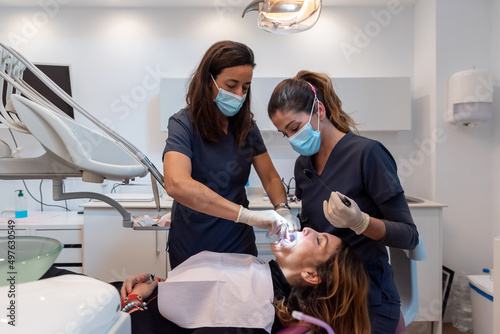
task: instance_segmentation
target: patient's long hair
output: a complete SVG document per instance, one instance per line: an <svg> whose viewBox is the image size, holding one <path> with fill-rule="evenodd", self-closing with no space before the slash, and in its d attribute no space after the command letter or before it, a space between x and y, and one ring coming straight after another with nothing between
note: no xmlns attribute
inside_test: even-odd
<svg viewBox="0 0 500 334"><path fill-rule="evenodd" d="M295 325L299 322L291 316L292 311L296 310L324 321L332 327L336 334L365 334L370 333L370 325L367 301L369 282L362 263L351 247L346 242L342 241L334 255L327 261L317 268L318 275L321 280L319 285L305 285L292 287L292 291L287 300L275 300L276 313L282 324L287 327ZM322 333L319 327L313 327L313 333Z"/></svg>

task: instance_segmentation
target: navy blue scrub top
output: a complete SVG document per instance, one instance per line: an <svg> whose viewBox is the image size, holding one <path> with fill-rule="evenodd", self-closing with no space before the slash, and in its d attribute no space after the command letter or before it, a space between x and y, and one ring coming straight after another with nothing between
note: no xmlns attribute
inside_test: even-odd
<svg viewBox="0 0 500 334"><path fill-rule="evenodd" d="M397 173L397 167L395 161L389 151L379 142L348 132L335 146L328 159L321 175L318 175L313 166L311 157L299 156L295 164L296 196L302 200L301 220L304 227L309 226L320 232L328 232L341 238L352 246L362 261L370 279L369 305L380 305L383 298L390 301L399 302L399 298L393 278L393 271L388 261L387 246L408 249L413 249L418 243L418 233L410 213ZM331 190L342 193L355 201L361 210L372 217L381 219L386 225L386 237L378 242L363 235L358 235L350 229L333 227L325 217L323 210L323 201L329 199L330 191L323 186L318 178L328 185ZM304 169L308 169L313 172L312 181L308 179L304 173Z"/></svg>
<svg viewBox="0 0 500 334"><path fill-rule="evenodd" d="M191 112L186 107L170 117L168 127L168 136L163 154L170 151L175 151L183 154L190 158L192 163L192 178L205 185L224 198L234 203L248 207L248 201L245 188L250 173L253 157L267 152L265 145L257 125L248 133L243 146L239 147L234 137L233 125L229 117L228 132L217 142L207 142L193 128ZM168 243L169 253L177 259L183 261L193 255L204 250L219 252L245 253L257 256L257 250L255 244L255 235L251 226L200 213L174 201L172 209L172 221ZM205 198L199 198L199 202L204 202Z"/></svg>

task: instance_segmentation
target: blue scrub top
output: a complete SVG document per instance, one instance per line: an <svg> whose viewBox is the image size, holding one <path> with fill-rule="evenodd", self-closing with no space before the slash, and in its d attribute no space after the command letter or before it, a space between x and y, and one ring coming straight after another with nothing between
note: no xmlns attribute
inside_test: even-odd
<svg viewBox="0 0 500 334"><path fill-rule="evenodd" d="M321 175L318 175L313 166L311 157L299 156L295 165L296 193L297 197L302 200L301 220L304 227L309 226L320 232L328 232L341 238L353 247L363 263L370 279L369 305L380 305L383 299L399 303L399 298L393 278L393 271L388 261L387 246L409 249L415 248L418 243L418 233L412 218L401 186L397 174L397 167L394 159L387 149L379 142L348 132L335 146L328 159ZM329 199L330 191L324 187L318 179L326 183L331 190L340 192L354 200L362 211L373 217L382 219L386 226L386 237L378 242L363 235L358 235L350 229L333 227L325 217L323 210L323 201ZM304 173L304 169L308 169L313 172L312 181L308 179Z"/></svg>
<svg viewBox="0 0 500 334"><path fill-rule="evenodd" d="M252 165L253 157L267 152L265 145L257 125L249 132L243 145L239 148L234 136L233 125L229 117L228 133L216 142L207 142L194 130L192 122L192 115L189 109L185 108L170 117L168 127L168 137L163 155L169 151L175 151L183 154L190 158L192 163L192 178L208 187L221 196L232 202L248 207L248 201L245 189ZM251 226L200 213L174 201L172 209L172 221L168 243L169 253L178 260L183 261L191 256L204 250L219 252L244 253L257 256L257 250L255 244L255 235ZM200 203L205 200L200 198Z"/></svg>

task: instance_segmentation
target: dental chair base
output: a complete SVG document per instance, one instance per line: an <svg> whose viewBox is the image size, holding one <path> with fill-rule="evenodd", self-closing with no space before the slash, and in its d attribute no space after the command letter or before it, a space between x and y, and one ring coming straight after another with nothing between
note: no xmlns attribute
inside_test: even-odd
<svg viewBox="0 0 500 334"><path fill-rule="evenodd" d="M118 291L111 285L83 275L65 275L22 284L0 287L0 295L7 297L10 293L15 294L10 298L0 298L0 307L4 310L11 310L0 314L0 332L5 334L12 333L64 333L77 332L83 334L124 334L131 333L131 324L130 317L127 313L121 312L121 303Z"/></svg>

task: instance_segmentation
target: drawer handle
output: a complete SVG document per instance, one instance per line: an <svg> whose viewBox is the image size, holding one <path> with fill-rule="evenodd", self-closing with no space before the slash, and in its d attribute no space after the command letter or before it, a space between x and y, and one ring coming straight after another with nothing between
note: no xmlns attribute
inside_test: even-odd
<svg viewBox="0 0 500 334"><path fill-rule="evenodd" d="M161 252L159 248L158 232L159 231L155 231L155 235L156 247L156 255L159 255Z"/></svg>

